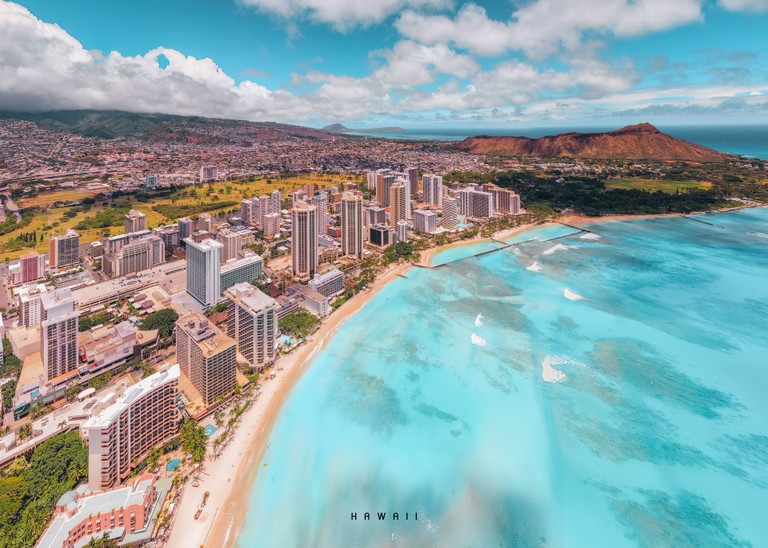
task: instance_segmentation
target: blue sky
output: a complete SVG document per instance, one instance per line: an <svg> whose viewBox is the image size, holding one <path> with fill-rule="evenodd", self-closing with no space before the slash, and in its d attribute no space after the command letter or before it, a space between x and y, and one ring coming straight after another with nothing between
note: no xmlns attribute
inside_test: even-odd
<svg viewBox="0 0 768 548"><path fill-rule="evenodd" d="M37 110L72 108L105 108L291 122L316 126L339 121L354 127L387 124L415 127L470 125L474 127L526 127L548 125L608 126L645 121L667 124L755 123L768 116L768 0L531 0L527 1L395 0L23 0L13 3L0 0L0 109Z"/></svg>

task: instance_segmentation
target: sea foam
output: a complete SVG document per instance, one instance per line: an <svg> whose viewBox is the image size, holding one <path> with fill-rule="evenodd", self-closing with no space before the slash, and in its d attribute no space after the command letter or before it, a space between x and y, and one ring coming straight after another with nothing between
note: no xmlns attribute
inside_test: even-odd
<svg viewBox="0 0 768 548"><path fill-rule="evenodd" d="M475 325L476 327L480 327L483 325L482 321L483 317L482 314L479 313L476 318L475 321Z"/></svg>
<svg viewBox="0 0 768 548"><path fill-rule="evenodd" d="M579 239L588 240L600 240L601 238L599 235L594 233L588 232L579 237L581 238Z"/></svg>
<svg viewBox="0 0 768 548"><path fill-rule="evenodd" d="M550 255L560 250L567 250L573 248L577 246L571 246L565 245L561 243L559 243L555 245L546 250L541 254L546 255Z"/></svg>
<svg viewBox="0 0 768 548"><path fill-rule="evenodd" d="M553 356L546 356L542 362L542 379L546 382L563 382L567 377L565 373L552 367L552 364L563 364L560 360Z"/></svg>
<svg viewBox="0 0 768 548"><path fill-rule="evenodd" d="M535 261L530 265L529 266L525 268L530 271L537 272L541 271L542 267L539 265L537 261Z"/></svg>
<svg viewBox="0 0 768 548"><path fill-rule="evenodd" d="M565 288L563 292L564 297L572 301L576 301L585 300L585 298L577 293L574 292L568 288Z"/></svg>
<svg viewBox="0 0 768 548"><path fill-rule="evenodd" d="M472 333L471 338L471 342L476 345L484 347L487 344L485 339L481 337L475 333Z"/></svg>

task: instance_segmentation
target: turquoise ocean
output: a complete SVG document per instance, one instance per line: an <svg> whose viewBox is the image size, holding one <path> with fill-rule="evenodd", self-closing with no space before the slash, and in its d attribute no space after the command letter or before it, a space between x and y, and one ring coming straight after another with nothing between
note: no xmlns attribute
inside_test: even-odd
<svg viewBox="0 0 768 548"><path fill-rule="evenodd" d="M413 269L384 288L342 326L297 384L280 413L251 492L239 546L291 547L388 546L768 546L768 208L681 218L662 218L591 224L585 233L560 225L531 229L507 241L515 245L476 257L469 256L502 246L495 243L451 248L437 257L438 269Z"/></svg>

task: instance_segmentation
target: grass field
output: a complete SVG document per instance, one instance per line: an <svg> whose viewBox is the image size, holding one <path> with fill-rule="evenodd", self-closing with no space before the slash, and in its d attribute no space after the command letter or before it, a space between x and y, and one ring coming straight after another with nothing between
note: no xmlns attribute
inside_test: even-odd
<svg viewBox="0 0 768 548"><path fill-rule="evenodd" d="M60 201L66 203L75 201L79 201L99 193L99 191L88 191L66 190L56 192L46 193L30 198L22 198L16 203L20 208L29 207L49 207L55 203Z"/></svg>
<svg viewBox="0 0 768 548"><path fill-rule="evenodd" d="M678 191L683 191L691 189L701 189L705 190L711 188L712 183L704 181L671 181L640 178L621 178L619 179L609 179L605 181L606 189L622 189L629 190L633 189L651 191L651 192L660 191L673 194Z"/></svg>
<svg viewBox="0 0 768 548"><path fill-rule="evenodd" d="M241 199L252 198L279 190L285 199L288 193L305 184L310 183L320 187L339 185L344 182L361 182L363 178L352 176L319 176L310 174L282 179L259 178L253 181L229 181L188 187L180 190L170 196L161 197L147 202L132 202L132 207L144 213L147 217L147 228L153 228L176 221L152 209L156 204L195 205L219 201L224 202L236 202L237 205L219 210L211 210L211 214L221 213L228 209L238 209ZM81 200L96 193L79 192L72 190L65 190L22 199L18 203L19 207L41 207L45 210L36 212L30 225L4 235L0 236L0 261L14 260L29 250L34 249L41 253L47 252L49 237L62 233L68 228L73 228L80 222L108 206L100 203L86 212L80 212L70 220L63 216L75 207L52 208L52 204L59 201L68 202ZM8 250L8 243L21 234L34 231L43 236L43 240L32 246L21 249ZM99 239L103 229L78 230L81 244L90 243ZM122 226L109 227L110 236L121 234L125 231ZM117 200L123 204L129 197L122 197Z"/></svg>

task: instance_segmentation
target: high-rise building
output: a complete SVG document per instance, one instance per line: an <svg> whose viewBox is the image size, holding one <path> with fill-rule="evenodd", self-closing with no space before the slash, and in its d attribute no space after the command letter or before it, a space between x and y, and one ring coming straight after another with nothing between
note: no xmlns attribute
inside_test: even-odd
<svg viewBox="0 0 768 548"><path fill-rule="evenodd" d="M158 175L147 175L145 178L145 188L150 189L157 189L159 186L159 179Z"/></svg>
<svg viewBox="0 0 768 548"><path fill-rule="evenodd" d="M12 281L13 285L16 285L36 281L45 277L45 259L44 255L40 255L37 251L32 250L20 256L18 271L13 272Z"/></svg>
<svg viewBox="0 0 768 548"><path fill-rule="evenodd" d="M76 306L70 289L66 288L40 294L42 314L41 331L41 346L45 381L58 384L57 378L76 369L79 363L77 348L78 329L80 313Z"/></svg>
<svg viewBox="0 0 768 548"><path fill-rule="evenodd" d="M280 213L281 207L281 194L279 190L275 190L270 194L271 200L271 213Z"/></svg>
<svg viewBox="0 0 768 548"><path fill-rule="evenodd" d="M311 200L315 195L315 185L311 183L307 183L302 186L302 188L306 194L307 198Z"/></svg>
<svg viewBox="0 0 768 548"><path fill-rule="evenodd" d="M237 233L226 230L222 230L217 234L217 239L223 246L221 256L221 260L222 264L232 259L237 259L239 255L242 246L242 242L240 237Z"/></svg>
<svg viewBox="0 0 768 548"><path fill-rule="evenodd" d="M175 365L143 379L131 386L114 401L110 400L104 403L105 407L86 421L81 427L88 440L88 478L91 491L102 491L129 477L132 469L152 451L178 435L180 416L178 401L179 365Z"/></svg>
<svg viewBox="0 0 768 548"><path fill-rule="evenodd" d="M195 229L195 222L188 218L182 218L178 220L179 234L179 240L181 241L191 236Z"/></svg>
<svg viewBox="0 0 768 548"><path fill-rule="evenodd" d="M202 166L200 170L200 182L205 182L218 180L218 166Z"/></svg>
<svg viewBox="0 0 768 548"><path fill-rule="evenodd" d="M476 187L469 187L457 192L456 196L458 200L458 213L467 217L486 218L493 216L493 194L486 192L479 191Z"/></svg>
<svg viewBox="0 0 768 548"><path fill-rule="evenodd" d="M419 169L414 167L408 168L407 169L408 180L410 185L410 195L415 196L419 191Z"/></svg>
<svg viewBox="0 0 768 548"><path fill-rule="evenodd" d="M253 208L253 204L251 200L247 199L243 199L240 204L240 216L246 224L250 224L254 222Z"/></svg>
<svg viewBox="0 0 768 548"><path fill-rule="evenodd" d="M305 202L297 202L292 209L292 259L293 275L300 278L312 278L318 265L317 208Z"/></svg>
<svg viewBox="0 0 768 548"><path fill-rule="evenodd" d="M415 230L426 233L433 233L437 228L437 216L434 212L426 210L416 210L413 215L413 222Z"/></svg>
<svg viewBox="0 0 768 548"><path fill-rule="evenodd" d="M14 290L17 296L18 302L18 311L20 323L25 327L30 327L39 325L43 319L42 314L42 310L41 295L47 292L47 286L42 284L24 286Z"/></svg>
<svg viewBox="0 0 768 548"><path fill-rule="evenodd" d="M520 213L520 207L521 207L519 195L512 191L498 187L497 185L492 184L483 185L483 189L493 195L493 204L494 210L502 213L516 215Z"/></svg>
<svg viewBox="0 0 768 548"><path fill-rule="evenodd" d="M439 176L431 174L427 174L422 177L423 191L423 198L425 202L431 205L438 206L442 206L442 194L443 180L442 176Z"/></svg>
<svg viewBox="0 0 768 548"><path fill-rule="evenodd" d="M280 229L281 217L280 213L275 212L264 216L263 225L262 230L265 237L275 236L280 233Z"/></svg>
<svg viewBox="0 0 768 548"><path fill-rule="evenodd" d="M406 219L406 210L407 206L406 201L406 196L405 185L400 182L395 182L390 188L390 197L389 201L390 209L390 226L395 227L398 221Z"/></svg>
<svg viewBox="0 0 768 548"><path fill-rule="evenodd" d="M390 189L395 182L395 175L386 175L382 173L377 174L376 193L375 197L380 206L385 208L389 207Z"/></svg>
<svg viewBox="0 0 768 548"><path fill-rule="evenodd" d="M184 240L186 245L187 273L187 292L205 307L209 307L218 303L221 295L221 256L223 245L210 238L206 238L199 242L195 241L194 236Z"/></svg>
<svg viewBox="0 0 768 548"><path fill-rule="evenodd" d="M213 228L213 218L209 213L203 213L199 215L197 220L196 227L197 231L203 231L212 232Z"/></svg>
<svg viewBox="0 0 768 548"><path fill-rule="evenodd" d="M395 229L395 237L398 242L408 242L408 222L405 220L401 220L397 222Z"/></svg>
<svg viewBox="0 0 768 548"><path fill-rule="evenodd" d="M154 235L150 235L146 237L134 240L122 246L117 253L105 255L102 261L103 270L114 276L123 276L151 268L165 262L165 244L162 238Z"/></svg>
<svg viewBox="0 0 768 548"><path fill-rule="evenodd" d="M280 307L276 301L248 283L240 283L228 289L224 295L228 301L227 316L227 324L228 336L236 341L238 350L254 368L258 369L271 363L274 359L276 350L278 330L278 321L277 312Z"/></svg>
<svg viewBox="0 0 768 548"><path fill-rule="evenodd" d="M146 215L137 210L131 209L128 214L125 215L125 233L127 234L147 230L146 221Z"/></svg>
<svg viewBox="0 0 768 548"><path fill-rule="evenodd" d="M74 231L69 228L64 235L54 236L49 240L49 266L52 268L60 268L79 264L79 235Z"/></svg>
<svg viewBox="0 0 768 548"><path fill-rule="evenodd" d="M308 198L306 192L302 189L297 189L291 192L291 202L293 206L298 202L307 201Z"/></svg>
<svg viewBox="0 0 768 548"><path fill-rule="evenodd" d="M386 224L386 210L381 207L373 206L366 209L366 225L369 227L373 226L377 224Z"/></svg>
<svg viewBox="0 0 768 548"><path fill-rule="evenodd" d="M443 197L442 212L441 226L447 230L455 230L458 226L458 206L456 198L447 196Z"/></svg>
<svg viewBox="0 0 768 548"><path fill-rule="evenodd" d="M326 235L328 230L329 220L327 212L328 200L328 194L323 191L320 191L308 202L317 207L318 229L318 235Z"/></svg>
<svg viewBox="0 0 768 548"><path fill-rule="evenodd" d="M201 314L194 313L181 317L176 324L176 337L177 357L181 371L190 380L202 397L205 405L208 406L231 393L236 384L236 376L237 362L235 341L226 335Z"/></svg>
<svg viewBox="0 0 768 548"><path fill-rule="evenodd" d="M363 229L363 213L362 196L351 192L343 192L341 200L341 254L347 256L355 256L361 259L363 255L364 244Z"/></svg>

